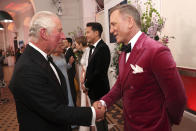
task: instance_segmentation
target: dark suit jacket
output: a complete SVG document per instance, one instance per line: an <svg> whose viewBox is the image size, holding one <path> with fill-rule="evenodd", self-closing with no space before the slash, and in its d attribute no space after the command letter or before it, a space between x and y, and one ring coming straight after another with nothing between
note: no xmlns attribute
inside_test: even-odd
<svg viewBox="0 0 196 131"><path fill-rule="evenodd" d="M57 72L58 72L61 82L61 86L59 83L52 69L46 59L37 51L30 46L28 44L23 54L18 61L15 66L14 72L10 83L9 87L14 96L16 104L17 116L19 124L20 131L62 131L69 130L71 124L76 125L90 125L92 118L92 112L89 107L77 108L65 106L69 103L68 102L67 92L65 79L63 75L58 68Z"/></svg>
<svg viewBox="0 0 196 131"><path fill-rule="evenodd" d="M96 47L97 48L95 48L90 60L89 59L89 64L88 64L86 72L85 85L88 90L88 94L91 100L98 100L103 96L110 90L108 76L108 70L110 62L110 57L111 59L110 52L110 51L106 43L105 44L103 40L100 40Z"/></svg>
<svg viewBox="0 0 196 131"><path fill-rule="evenodd" d="M72 95L75 106L76 104L76 97L77 99L76 93L76 89L74 83L74 79L76 74L75 63L75 61L72 65L72 67L67 71L69 79L71 90ZM73 56L75 60L75 56L72 48L70 48L66 51L65 58L67 63L69 63L69 59L72 55Z"/></svg>
<svg viewBox="0 0 196 131"><path fill-rule="evenodd" d="M148 37L143 33L139 38L132 50L127 62L125 64L126 55L123 51L119 59L119 75L117 80L115 84L108 94L102 98L106 103L108 107L116 101L122 97L123 101L123 110L125 122L124 125L126 131L171 131L171 124L179 124L181 120L186 103L186 97L185 92L182 81L178 72L176 68L176 64L168 48L157 42ZM131 64L135 66L137 65L143 68L143 72L134 74Z"/></svg>

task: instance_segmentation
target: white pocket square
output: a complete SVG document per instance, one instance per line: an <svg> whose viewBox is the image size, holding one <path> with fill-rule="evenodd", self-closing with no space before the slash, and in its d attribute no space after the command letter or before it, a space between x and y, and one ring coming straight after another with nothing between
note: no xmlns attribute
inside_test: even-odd
<svg viewBox="0 0 196 131"><path fill-rule="evenodd" d="M140 73L144 72L143 71L143 68L137 65L133 66L135 65L130 64L130 65L133 70L133 74Z"/></svg>

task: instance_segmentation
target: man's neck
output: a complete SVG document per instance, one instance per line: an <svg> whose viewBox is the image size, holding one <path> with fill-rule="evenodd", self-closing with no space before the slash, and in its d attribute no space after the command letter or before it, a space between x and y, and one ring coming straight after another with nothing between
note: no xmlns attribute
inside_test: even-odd
<svg viewBox="0 0 196 131"><path fill-rule="evenodd" d="M130 32L125 43L123 44L127 45L132 38L137 34L140 29L138 28L134 28L134 30L133 28L131 32L130 30Z"/></svg>
<svg viewBox="0 0 196 131"><path fill-rule="evenodd" d="M93 45L100 39L102 38L98 37L96 38L95 38L94 42L90 45Z"/></svg>
<svg viewBox="0 0 196 131"><path fill-rule="evenodd" d="M37 42L29 41L36 46L38 48L44 52L49 55L49 54L53 53L47 49L45 45L44 47L44 43L38 42Z"/></svg>

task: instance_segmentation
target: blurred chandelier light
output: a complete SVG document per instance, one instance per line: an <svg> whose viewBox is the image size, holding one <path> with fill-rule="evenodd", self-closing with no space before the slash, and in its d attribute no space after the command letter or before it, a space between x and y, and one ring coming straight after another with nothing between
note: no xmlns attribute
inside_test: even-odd
<svg viewBox="0 0 196 131"><path fill-rule="evenodd" d="M58 0L58 4L57 11L58 9L57 15L62 16L63 15L62 11L61 2L62 1Z"/></svg>
<svg viewBox="0 0 196 131"><path fill-rule="evenodd" d="M57 9L57 13L55 13L59 16L62 16L63 15L62 4L62 0L52 0L53 4L55 5Z"/></svg>
<svg viewBox="0 0 196 131"><path fill-rule="evenodd" d="M4 30L4 28L2 24L0 22L0 30Z"/></svg>
<svg viewBox="0 0 196 131"><path fill-rule="evenodd" d="M13 22L13 19L12 18L7 12L0 10L0 22L8 23Z"/></svg>

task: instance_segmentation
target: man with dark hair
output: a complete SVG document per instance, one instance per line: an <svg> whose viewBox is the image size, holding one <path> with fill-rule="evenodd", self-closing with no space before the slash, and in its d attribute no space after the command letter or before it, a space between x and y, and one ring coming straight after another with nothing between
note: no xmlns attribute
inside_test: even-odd
<svg viewBox="0 0 196 131"><path fill-rule="evenodd" d="M74 84L74 80L76 72L75 65L75 61L74 63L73 61L72 66L69 70L68 68L68 74L71 90L72 96L73 98L74 104L76 107L76 100L77 96L76 89ZM65 43L65 44L67 48L67 50L65 54L65 58L67 63L68 63L71 56L73 56L74 60L75 58L75 57L72 47L72 39L70 38L66 38Z"/></svg>
<svg viewBox="0 0 196 131"><path fill-rule="evenodd" d="M98 31L99 35L100 38L103 31L102 25L100 23L94 22L89 22L91 23L87 23L87 27L92 27L90 28L94 31Z"/></svg>
<svg viewBox="0 0 196 131"><path fill-rule="evenodd" d="M87 23L86 31L86 35L87 41L90 45L89 57L88 62L87 70L86 71L85 86L87 90L89 98L90 98L91 102L92 103L97 100L98 100L103 96L108 93L110 89L109 85L108 74L108 70L110 62L110 51L107 45L101 38L102 30L103 32L102 26L100 23L92 22L91 23ZM107 126L107 122L108 121L104 120L100 122L97 122L96 124L98 131L106 131L108 130Z"/></svg>
<svg viewBox="0 0 196 131"><path fill-rule="evenodd" d="M71 38L66 38L67 41L70 45L71 47L73 42Z"/></svg>

